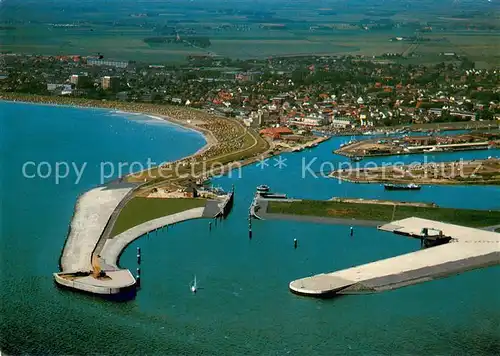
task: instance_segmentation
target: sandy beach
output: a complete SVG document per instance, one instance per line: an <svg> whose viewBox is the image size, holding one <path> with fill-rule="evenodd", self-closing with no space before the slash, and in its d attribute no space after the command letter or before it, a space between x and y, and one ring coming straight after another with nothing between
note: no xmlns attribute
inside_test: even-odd
<svg viewBox="0 0 500 356"><path fill-rule="evenodd" d="M205 145L198 150L193 154L188 156L181 159L184 159L201 154L208 150L212 146L217 144L218 140L214 137L210 131L201 128L196 126L189 122L182 122L175 119L167 116L153 115L149 115L141 113L146 116L158 120L167 121L168 123L182 127L182 128L197 132L203 136L206 142ZM121 111L117 113L131 114L128 112L124 112Z"/></svg>
<svg viewBox="0 0 500 356"><path fill-rule="evenodd" d="M96 109L107 109L117 114L134 115L143 115L155 119L168 121L169 123L181 126L188 129L196 131L203 135L209 146L217 143L216 139L206 131L187 121L203 122L185 118L185 120L174 118L170 115L156 114L154 111L155 108L161 110L161 106L152 104L121 102L102 101L89 99L82 99L59 97L52 97L32 95L26 95L10 93L0 93L0 100L11 102L27 104L46 105L55 106ZM168 106L164 109L170 109ZM204 146L200 151L205 148Z"/></svg>
<svg viewBox="0 0 500 356"><path fill-rule="evenodd" d="M172 124L200 133L204 137L206 144L196 152L173 162L169 162L164 165L140 172L133 175L139 181L154 179L154 174L149 174L157 170L163 170L166 165L177 164L184 165L199 161L207 161L228 158L240 153L247 159L263 153L266 149L259 149L255 143L250 146L245 141L245 137L253 134L247 132L241 123L208 113L197 109L173 106L139 103L102 101L89 99L58 97L52 97L6 93L0 94L0 100L12 102L29 103L41 105L50 105L83 108L95 108L109 110L118 114L131 115L143 115L153 119L164 120Z"/></svg>

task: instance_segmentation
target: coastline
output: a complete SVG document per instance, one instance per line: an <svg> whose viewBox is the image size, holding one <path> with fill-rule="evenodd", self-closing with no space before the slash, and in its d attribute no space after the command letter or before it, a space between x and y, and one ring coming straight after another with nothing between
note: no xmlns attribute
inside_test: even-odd
<svg viewBox="0 0 500 356"><path fill-rule="evenodd" d="M218 141L212 134L211 132L195 126L188 123L183 123L179 122L173 118L167 116L159 115L154 115L142 113L138 113L140 114L157 120L165 121L172 125L180 127L187 130L195 132L203 137L206 143L194 153L180 159L181 160L200 154L204 153L206 151L212 146L217 145ZM133 113L121 111L117 113L133 114L137 113Z"/></svg>
<svg viewBox="0 0 500 356"><path fill-rule="evenodd" d="M189 155L170 162L164 162L160 165L117 178L121 181L131 179L130 183L140 183L141 188L152 189L168 183L172 183L177 179L184 179L181 176L158 180L164 176L154 177L154 170L162 170L165 164L173 164L177 162L185 162L199 158L205 162L222 162L222 166L204 173L207 178L215 174L226 174L234 168L234 163L238 162L238 168L257 162L261 159L268 158L284 153L295 151L291 148L276 150L276 147L266 140L261 138L257 131L245 127L239 122L215 115L209 113L199 109L176 106L145 103L106 101L92 99L61 97L53 97L15 93L0 93L0 101L28 104L58 106L72 108L102 109L118 114L139 115L159 120L164 120L170 124L179 126L185 129L194 131L203 136L206 144L195 152ZM230 132L224 131L224 125L238 127L241 131L236 139L250 136L254 140L251 146L228 147L236 138L226 136ZM302 149L307 147L314 148L331 137L317 137L311 142L301 145ZM153 176L149 175L148 172L153 172Z"/></svg>
<svg viewBox="0 0 500 356"><path fill-rule="evenodd" d="M5 93L0 93L0 100L9 103L52 106L60 107L84 109L101 109L112 113L128 115L140 115L154 119L163 120L173 125L182 127L182 128L199 133L206 140L207 144L198 151L200 151L208 145L217 143L217 140L213 137L207 137L207 131L202 129L166 115L158 114L152 112L131 110L131 108L125 107L134 105L134 103L125 103L105 101L101 101L90 99L61 98L61 102L50 100L50 97L28 95L24 98L18 97L19 94L10 96L6 96ZM136 105L148 105L152 106L155 104L146 104L140 103Z"/></svg>
<svg viewBox="0 0 500 356"><path fill-rule="evenodd" d="M185 121L172 117L172 116L154 112L158 106L153 104L133 103L126 102L126 103L92 100L94 99L78 99L57 97L57 100L49 100L52 98L41 96L16 94L12 95L7 95L4 93L0 93L0 101L11 103L52 106L68 108L89 109L98 109L124 116L127 115L139 115L153 119L165 121L169 124L180 127L187 130L195 132L201 135L206 143L194 153L171 162L163 162L166 163L172 163L192 158L196 156L204 153L220 142L217 139L211 131L197 126ZM144 170L127 175L129 176L138 175L148 171ZM134 106L149 109L142 111L132 109ZM172 107L165 106L166 111ZM124 176L117 179L124 179L128 176ZM177 110L187 110L182 107ZM151 169L160 168L157 165Z"/></svg>

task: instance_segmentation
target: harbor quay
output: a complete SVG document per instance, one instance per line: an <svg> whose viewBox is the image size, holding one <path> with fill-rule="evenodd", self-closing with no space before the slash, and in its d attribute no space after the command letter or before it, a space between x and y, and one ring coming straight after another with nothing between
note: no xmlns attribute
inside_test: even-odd
<svg viewBox="0 0 500 356"><path fill-rule="evenodd" d="M500 167L500 159L493 157L485 159L449 162L442 162L438 163L434 162L415 162L411 164L403 165L373 165L368 162L365 166L360 165L356 166L347 166L341 167L329 173L329 177L345 181L356 183L398 183L439 184L449 185L453 184L496 185L500 183L499 177Z"/></svg>
<svg viewBox="0 0 500 356"><path fill-rule="evenodd" d="M423 240L431 236L430 231L436 233L435 237L443 237L450 242L441 245L398 256L330 273L324 273L292 281L289 285L290 291L296 294L315 297L331 297L337 295L371 293L395 289L460 273L471 270L500 264L500 233L439 222L431 220L412 217L382 225L378 227L381 231L386 231Z"/></svg>
<svg viewBox="0 0 500 356"><path fill-rule="evenodd" d="M365 226L420 240L422 248L418 251L342 270L320 274L295 280L289 284L290 291L299 295L325 298L345 294L374 293L398 288L452 275L471 270L500 264L500 234L495 232L500 221L500 212L494 211L441 208L432 203L392 201L388 200L336 198L324 201L317 200L289 199L283 194L272 194L267 186L259 186L249 209L249 214L259 220L290 220L316 223L350 225L351 237L354 232L353 226ZM432 220L441 219L448 222ZM297 249L297 241L293 242Z"/></svg>
<svg viewBox="0 0 500 356"><path fill-rule="evenodd" d="M410 136L406 134L402 137L387 137L359 140L352 140L341 145L339 149L335 150L335 153L348 157L367 157L386 156L404 154L447 152L486 149L493 147L497 147L500 143L500 134L497 130L492 132L488 132L468 133L456 135L444 135Z"/></svg>

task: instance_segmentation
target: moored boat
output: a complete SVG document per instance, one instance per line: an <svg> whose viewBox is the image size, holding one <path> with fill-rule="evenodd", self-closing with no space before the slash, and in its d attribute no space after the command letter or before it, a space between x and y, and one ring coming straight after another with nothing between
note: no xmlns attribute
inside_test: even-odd
<svg viewBox="0 0 500 356"><path fill-rule="evenodd" d="M257 193L261 194L265 194L269 193L270 189L269 186L265 185L261 185L257 187Z"/></svg>
<svg viewBox="0 0 500 356"><path fill-rule="evenodd" d="M420 190L422 186L412 183L408 184L385 184L384 186L385 190Z"/></svg>
<svg viewBox="0 0 500 356"><path fill-rule="evenodd" d="M439 152L443 152L444 150L443 148L439 147L433 147L429 149L424 149L423 151L424 153Z"/></svg>
<svg viewBox="0 0 500 356"><path fill-rule="evenodd" d="M257 191L256 195L266 199L285 199L287 198L286 194L282 194L274 193L271 192L269 186L265 185L261 185L257 187Z"/></svg>

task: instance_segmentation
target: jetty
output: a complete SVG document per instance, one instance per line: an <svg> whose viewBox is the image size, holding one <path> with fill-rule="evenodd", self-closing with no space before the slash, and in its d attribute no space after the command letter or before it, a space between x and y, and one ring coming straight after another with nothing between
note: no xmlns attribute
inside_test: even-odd
<svg viewBox="0 0 500 356"><path fill-rule="evenodd" d="M132 274L127 270L113 270L106 273L106 278L96 278L92 275L93 267L93 254L113 214L122 201L132 192L135 186L130 184L123 184L112 183L89 190L78 198L66 241L59 261L61 272L53 274L56 283L61 286L96 294L111 295L127 292L135 285L135 280Z"/></svg>
<svg viewBox="0 0 500 356"><path fill-rule="evenodd" d="M379 226L379 230L385 231L422 240L442 237L449 241L441 245L398 256L330 273L325 273L292 281L289 285L290 291L296 294L315 297L331 297L337 295L371 293L389 290L449 276L471 270L500 264L500 234L492 231L450 224L426 219L411 217ZM429 235L430 231L437 232Z"/></svg>
<svg viewBox="0 0 500 356"><path fill-rule="evenodd" d="M201 218L225 218L231 210L234 197L234 189L219 200L206 200L205 206L189 209L150 220L137 225L115 235L112 234L113 227L124 207L133 197L140 185L114 182L90 190L78 198L65 245L60 258L60 271L53 274L56 285L63 287L93 294L116 300L130 299L136 295L139 275L135 277L130 271L119 267L118 260L122 252L130 243L139 238L174 224L189 220Z"/></svg>
<svg viewBox="0 0 500 356"><path fill-rule="evenodd" d="M147 235L152 232L159 230L171 225L188 220L202 218L205 208L201 207L202 208L195 208L163 217L143 223L111 238L106 240L104 246L99 252L100 265L107 271L114 270L119 270L118 263L118 258L123 251L130 243L139 238Z"/></svg>
<svg viewBox="0 0 500 356"><path fill-rule="evenodd" d="M255 195L249 208L249 216L258 220L263 220L263 217L259 215L259 211L262 211L263 214L266 214L267 209L269 201L294 201L296 200L287 198L286 194L275 193L271 192L269 187L266 185L261 185L257 187Z"/></svg>
<svg viewBox="0 0 500 356"><path fill-rule="evenodd" d="M408 165L383 165L375 167L351 167L341 168L330 172L329 177L345 181L357 183L385 183L406 184L410 183L425 184L443 184L447 185L456 184L495 185L500 184L500 158L490 157L486 159L478 160L434 163L436 162L422 163L415 163Z"/></svg>
<svg viewBox="0 0 500 356"><path fill-rule="evenodd" d="M60 260L60 269L65 272L88 271L92 270L91 257L94 250L100 237L103 233L113 213L122 200L132 191L133 186L129 184L118 185L112 183L111 185L98 187L87 192L80 196L77 201L74 214L71 222L67 239Z"/></svg>
<svg viewBox="0 0 500 356"><path fill-rule="evenodd" d="M352 140L347 144L341 146L335 153L341 155L348 157L366 157L387 156L405 154L409 154L446 152L452 152L470 150L481 150L496 147L500 144L500 132L496 131L492 132L478 132L455 135L435 136L410 136L406 135L402 137L386 138L381 139L377 138L358 141Z"/></svg>

